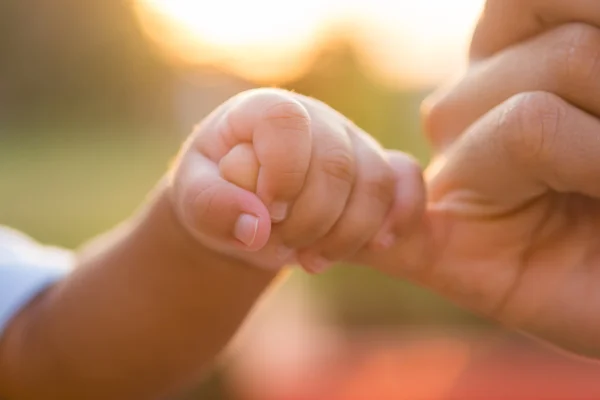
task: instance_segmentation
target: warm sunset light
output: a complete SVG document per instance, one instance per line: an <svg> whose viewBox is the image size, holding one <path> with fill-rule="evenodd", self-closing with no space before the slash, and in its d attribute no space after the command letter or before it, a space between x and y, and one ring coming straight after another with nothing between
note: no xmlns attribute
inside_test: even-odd
<svg viewBox="0 0 600 400"><path fill-rule="evenodd" d="M483 0L305 0L298 2L275 0L219 0L215 1L181 0L137 0L136 6L143 29L173 58L192 64L215 64L232 72L251 79L276 81L287 79L301 73L310 65L312 53L334 28L351 26L350 33L362 52L364 64L374 76L388 83L404 86L421 86L436 83L460 68L471 30L482 5Z"/></svg>

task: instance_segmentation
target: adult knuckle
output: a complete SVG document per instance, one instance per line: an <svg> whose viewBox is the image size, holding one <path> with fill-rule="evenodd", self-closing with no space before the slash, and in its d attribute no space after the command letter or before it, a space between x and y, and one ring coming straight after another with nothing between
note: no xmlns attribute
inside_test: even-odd
<svg viewBox="0 0 600 400"><path fill-rule="evenodd" d="M536 9L540 8L540 0L486 0L483 9L479 16L473 35L471 43L471 54L477 53L484 49L486 57L493 53L499 51L508 44L507 39L513 35L510 23L514 24L514 18L529 15L535 17L539 20L538 13Z"/></svg>
<svg viewBox="0 0 600 400"><path fill-rule="evenodd" d="M434 95L425 100L422 104L420 109L421 121L426 138L432 143L436 143L441 139L444 128L446 126L450 116L450 103L443 98L437 97Z"/></svg>
<svg viewBox="0 0 600 400"><path fill-rule="evenodd" d="M558 45L553 46L555 60L559 65L559 70L565 84L570 86L589 87L591 82L594 82L600 74L600 30L594 27L581 23L572 23L558 29L557 33L559 41Z"/></svg>
<svg viewBox="0 0 600 400"><path fill-rule="evenodd" d="M498 133L497 138L504 144L506 152L517 161L521 163L539 162L544 160L552 150L554 145L557 141L557 137L560 133L561 122L564 118L566 111L564 104L557 96L546 92L529 92L514 96L505 104L505 108L498 123Z"/></svg>

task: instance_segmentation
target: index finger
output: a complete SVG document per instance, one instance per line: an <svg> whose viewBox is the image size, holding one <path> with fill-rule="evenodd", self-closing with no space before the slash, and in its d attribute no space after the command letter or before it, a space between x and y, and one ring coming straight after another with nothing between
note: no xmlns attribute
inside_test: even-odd
<svg viewBox="0 0 600 400"><path fill-rule="evenodd" d="M600 183L597 178L600 174L600 165L597 161L600 151L600 146L597 133L600 127L598 119L572 105L555 95L545 92L529 92L516 95L491 111L472 125L462 137L443 155L438 168L432 169L429 188L430 198L435 202L445 201L448 207L461 207L455 210L461 214L470 213L476 217L494 218L509 215L549 191L560 193L576 193L600 199ZM470 201L474 207L463 208L464 201ZM462 196L450 196L461 190Z"/></svg>
<svg viewBox="0 0 600 400"><path fill-rule="evenodd" d="M559 27L501 51L496 55L478 63L457 83L438 92L423 104L423 122L430 140L436 153L442 152L449 146L473 123L493 108L515 95L522 92L543 91L555 94L581 109L595 115L600 115L600 99L597 95L600 85L600 65L597 61L600 54L600 29L581 23L571 23Z"/></svg>
<svg viewBox="0 0 600 400"><path fill-rule="evenodd" d="M476 60L486 58L505 48L534 36L544 31L569 22L581 22L600 27L600 2L592 0L488 0L474 33L471 45L470 56L472 60Z"/></svg>
<svg viewBox="0 0 600 400"><path fill-rule="evenodd" d="M219 119L212 135L207 135L203 140L207 147L221 147L219 152L215 153L216 162L220 161L227 153L241 143L251 143L260 167L255 192L268 208L273 221L278 222L286 218L290 206L302 189L311 158L311 120L307 110L291 93L274 89L259 89L244 93L231 103L230 107Z"/></svg>

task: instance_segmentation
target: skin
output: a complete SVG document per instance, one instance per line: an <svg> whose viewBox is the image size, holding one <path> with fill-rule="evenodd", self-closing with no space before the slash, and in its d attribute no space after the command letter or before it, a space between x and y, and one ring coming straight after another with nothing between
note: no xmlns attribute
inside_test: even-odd
<svg viewBox="0 0 600 400"><path fill-rule="evenodd" d="M338 260L349 258L363 247L384 248L391 246L396 237L408 229L413 216L422 210L424 192L420 168L414 160L403 153L383 150L379 144L343 116L317 100L275 89L262 89L244 93L231 99L204 120L196 130L206 134L193 134L184 146L173 173L173 197L175 209L187 230L201 242L226 254L266 269L277 269L287 262L298 262L308 271L321 272ZM237 238L231 235L241 214L250 215L258 221L250 241ZM235 163L230 160L232 153L240 158ZM231 182L225 180L227 176L240 178ZM414 193L409 199L402 193Z"/></svg>
<svg viewBox="0 0 600 400"><path fill-rule="evenodd" d="M600 78L600 7L596 1L490 0L473 38L470 67L464 76L430 98L424 106L424 121L435 152L434 161L427 172L429 197L428 211L420 230L384 254L363 253L359 259L391 274L412 279L483 315L578 354L595 358L600 357L600 206L600 150L599 131L600 99L597 95Z"/></svg>
<svg viewBox="0 0 600 400"><path fill-rule="evenodd" d="M366 245L381 249L392 245L394 236L406 229L407 211L420 209L398 193L424 193L419 169L411 159L399 153L388 153L340 114L313 100L280 90L256 90L236 96L205 119L186 141L172 170L162 179L138 213L78 252L76 269L72 274L37 297L12 320L0 340L0 397L13 400L42 399L166 399L200 381L202 375L243 321L249 310L286 262L297 258L307 270L318 270Z"/></svg>

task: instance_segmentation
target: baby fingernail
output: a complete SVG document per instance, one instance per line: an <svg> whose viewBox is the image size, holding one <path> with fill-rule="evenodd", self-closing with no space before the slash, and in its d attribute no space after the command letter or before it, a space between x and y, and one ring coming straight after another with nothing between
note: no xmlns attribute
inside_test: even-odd
<svg viewBox="0 0 600 400"><path fill-rule="evenodd" d="M272 222L280 222L284 220L287 216L288 210L288 204L284 202L273 202L268 208L271 218Z"/></svg>
<svg viewBox="0 0 600 400"><path fill-rule="evenodd" d="M277 258L283 261L286 261L291 258L295 250L286 246L281 246L276 250Z"/></svg>
<svg viewBox="0 0 600 400"><path fill-rule="evenodd" d="M237 239L249 247L253 244L256 238L258 227L259 220L256 216L244 213L240 215L240 216L236 222L234 229L234 235L236 239Z"/></svg>
<svg viewBox="0 0 600 400"><path fill-rule="evenodd" d="M376 245L378 249L384 250L388 249L393 246L393 245L395 241L396 240L394 235L390 233L387 233L377 240Z"/></svg>
<svg viewBox="0 0 600 400"><path fill-rule="evenodd" d="M330 261L324 258L319 256L314 256L309 262L307 266L309 271L313 273L319 273L323 272L329 268L333 263Z"/></svg>

